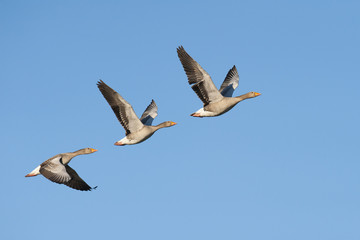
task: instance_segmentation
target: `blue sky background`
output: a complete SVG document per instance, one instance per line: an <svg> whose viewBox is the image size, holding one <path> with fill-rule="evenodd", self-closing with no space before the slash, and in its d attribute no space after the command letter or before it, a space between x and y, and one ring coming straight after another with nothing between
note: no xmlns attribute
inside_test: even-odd
<svg viewBox="0 0 360 240"><path fill-rule="evenodd" d="M356 1L78 1L19 1L1 0L0 4L1 128L0 138L2 163L0 213L0 239L103 239L174 239L281 240L360 239L360 221L359 126L360 3ZM235 96L255 90L263 94L259 97L245 101L221 117L200 119L189 117L203 105L190 87L175 50L181 44L188 52L212 77L216 86L220 86L228 70L236 64L241 78ZM174 127L161 130L145 142L134 146L116 147L112 143L124 137L124 131L95 85L101 78L130 102L139 117L153 98L159 107L159 114L153 124L169 120L179 123ZM45 160L59 153L74 151L86 146L100 150L93 154L74 158L70 164L89 185L99 187L95 192L81 192L51 182L41 176L30 178L23 177Z"/></svg>

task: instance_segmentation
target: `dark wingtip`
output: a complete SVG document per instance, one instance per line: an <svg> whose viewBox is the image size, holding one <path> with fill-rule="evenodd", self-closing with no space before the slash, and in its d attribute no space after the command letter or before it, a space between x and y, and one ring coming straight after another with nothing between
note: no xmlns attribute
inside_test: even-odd
<svg viewBox="0 0 360 240"><path fill-rule="evenodd" d="M236 66L234 65L232 69L234 70L232 71L238 72Z"/></svg>
<svg viewBox="0 0 360 240"><path fill-rule="evenodd" d="M100 79L99 80L97 83L98 88L99 86L105 83Z"/></svg>
<svg viewBox="0 0 360 240"><path fill-rule="evenodd" d="M183 46L181 45L177 48L177 52L184 51L185 51Z"/></svg>

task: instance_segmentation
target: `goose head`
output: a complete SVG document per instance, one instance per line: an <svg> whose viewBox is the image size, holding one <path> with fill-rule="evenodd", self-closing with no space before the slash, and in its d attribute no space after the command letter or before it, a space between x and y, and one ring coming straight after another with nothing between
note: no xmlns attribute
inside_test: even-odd
<svg viewBox="0 0 360 240"><path fill-rule="evenodd" d="M250 92L244 95L246 96L244 97L249 98L253 98L258 96L262 94L260 93L254 92Z"/></svg>
<svg viewBox="0 0 360 240"><path fill-rule="evenodd" d="M164 122L158 125L158 126L162 128L165 127L170 127L176 125L177 123L171 121L168 121Z"/></svg>
<svg viewBox="0 0 360 240"><path fill-rule="evenodd" d="M76 155L75 156L79 155L88 154L98 151L98 150L91 148L85 148L78 150L72 153Z"/></svg>
<svg viewBox="0 0 360 240"><path fill-rule="evenodd" d="M83 154L88 154L98 151L98 150L91 148L85 148L83 149L82 150Z"/></svg>
<svg viewBox="0 0 360 240"><path fill-rule="evenodd" d="M165 121L167 122L162 122L162 123L155 126L153 126L153 130L154 132L162 128L170 127L176 125L177 123L170 121Z"/></svg>

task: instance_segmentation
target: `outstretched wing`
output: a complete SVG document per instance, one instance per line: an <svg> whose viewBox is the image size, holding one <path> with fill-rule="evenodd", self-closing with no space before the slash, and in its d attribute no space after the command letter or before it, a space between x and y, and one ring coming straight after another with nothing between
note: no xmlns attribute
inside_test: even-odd
<svg viewBox="0 0 360 240"><path fill-rule="evenodd" d="M71 180L71 176L67 173L64 165L61 161L62 156L56 156L41 164L40 170L39 170L42 175L48 179L56 183L63 184Z"/></svg>
<svg viewBox="0 0 360 240"><path fill-rule="evenodd" d="M206 92L205 83L206 82L202 81L200 82L195 84L191 86L191 87L200 99L204 104L205 105L206 105L211 102L207 90Z"/></svg>
<svg viewBox="0 0 360 240"><path fill-rule="evenodd" d="M226 76L226 77L219 90L224 97L232 97L234 91L238 86L239 80L239 76L236 68L234 64L233 68L230 69Z"/></svg>
<svg viewBox="0 0 360 240"><path fill-rule="evenodd" d="M77 174L75 170L70 167L71 166L66 165L65 167L67 172L71 177L71 180L68 181L64 183L66 185L74 189L84 191L88 191L93 189Z"/></svg>
<svg viewBox="0 0 360 240"><path fill-rule="evenodd" d="M158 109L156 104L154 100L153 99L142 115L140 119L141 122L145 125L151 125L154 119L158 114L157 111Z"/></svg>
<svg viewBox="0 0 360 240"><path fill-rule="evenodd" d="M186 74L188 78L189 85L195 84L192 87L193 89L206 106L208 104L211 102L216 102L222 99L223 97L218 90L214 84L211 78L207 72L188 54L182 46L177 48L178 56L182 64Z"/></svg>
<svg viewBox="0 0 360 240"><path fill-rule="evenodd" d="M143 124L136 115L131 105L123 98L122 98L120 94L115 91L107 85L101 80L96 84L101 92L111 107L119 121L124 128L126 132L126 136L127 135L132 132L134 132L140 129L144 126Z"/></svg>

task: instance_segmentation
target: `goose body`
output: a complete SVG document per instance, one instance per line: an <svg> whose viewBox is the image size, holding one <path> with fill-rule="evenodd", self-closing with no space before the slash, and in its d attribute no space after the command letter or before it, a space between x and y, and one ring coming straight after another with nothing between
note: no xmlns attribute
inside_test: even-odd
<svg viewBox="0 0 360 240"><path fill-rule="evenodd" d="M224 97L221 101L210 103L212 104L208 104L191 115L191 116L198 117L212 117L221 115L227 112L233 108L239 101L238 101L234 98L228 97Z"/></svg>
<svg viewBox="0 0 360 240"><path fill-rule="evenodd" d="M124 145L131 145L143 142L144 141L151 137L158 129L165 127L169 127L174 125L177 123L172 122L168 121L170 122L164 122L164 124L160 124L156 126L150 126L144 125L144 127L137 131L131 133L122 139L116 142L115 145L121 146Z"/></svg>
<svg viewBox="0 0 360 240"><path fill-rule="evenodd" d="M155 126L151 125L154 118L158 115L157 111L158 109L154 99L146 109L139 120L131 105L118 93L107 85L101 80L97 84L100 91L111 107L116 116L121 124L125 130L126 136L113 144L118 146L129 145L137 144L142 142L149 138L158 130L162 128L169 127L175 125L176 123L171 121L167 121Z"/></svg>
<svg viewBox="0 0 360 240"><path fill-rule="evenodd" d="M63 184L74 189L84 191L88 191L94 189L87 184L76 172L75 170L71 168L68 164L75 156L92 153L98 151L91 148L85 148L74 152L58 154L49 159L45 161L24 177L31 177L36 176L41 174L45 177L51 181L59 184Z"/></svg>
<svg viewBox="0 0 360 240"><path fill-rule="evenodd" d="M212 117L221 115L232 109L238 103L246 99L255 97L260 95L260 93L252 92L235 97L232 97L233 92L238 87L239 77L236 67L234 66L229 71L219 90L215 86L209 74L188 54L182 46L177 48L178 56L182 64L188 79L189 83L204 105L204 107L195 112L190 116L199 117Z"/></svg>

